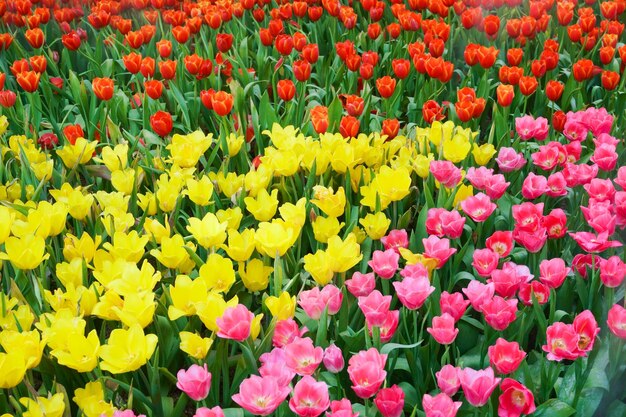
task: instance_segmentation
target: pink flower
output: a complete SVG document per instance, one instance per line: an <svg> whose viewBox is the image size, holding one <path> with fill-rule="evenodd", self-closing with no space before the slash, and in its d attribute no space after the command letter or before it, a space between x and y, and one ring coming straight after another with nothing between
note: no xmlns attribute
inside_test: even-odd
<svg viewBox="0 0 626 417"><path fill-rule="evenodd" d="M512 215L515 221L516 227L520 230L531 232L534 232L541 228L541 223L543 216L543 210L544 204L542 203L534 204L530 202L524 202L523 204L512 206Z"/></svg>
<svg viewBox="0 0 626 417"><path fill-rule="evenodd" d="M448 313L454 318L455 322L460 320L464 314L468 305L471 303L463 298L463 294L459 292L449 293L447 291L443 291L440 296L440 308L442 313Z"/></svg>
<svg viewBox="0 0 626 417"><path fill-rule="evenodd" d="M518 299L513 299L507 300L497 295L483 304L481 310L484 315L486 321L490 326L496 330L501 331L507 328L516 318Z"/></svg>
<svg viewBox="0 0 626 417"><path fill-rule="evenodd" d="M608 313L607 324L610 331L617 337L622 339L626 339L626 308L618 304L614 304L611 308Z"/></svg>
<svg viewBox="0 0 626 417"><path fill-rule="evenodd" d="M576 316L572 324L574 331L579 335L578 346L579 356L586 356L587 352L590 352L593 348L595 340L600 331L596 320L590 310L585 310Z"/></svg>
<svg viewBox="0 0 626 417"><path fill-rule="evenodd" d="M530 200L538 198L548 191L548 185L547 178L540 175L536 175L530 171L524 180L522 187L522 196L526 199Z"/></svg>
<svg viewBox="0 0 626 417"><path fill-rule="evenodd" d="M496 293L505 298L514 297L521 283L530 281L533 277L530 273L528 267L521 265L517 265L512 262L505 262L502 269L497 269L492 272L490 282L494 283Z"/></svg>
<svg viewBox="0 0 626 417"><path fill-rule="evenodd" d="M572 269L566 266L562 258L555 258L553 259L541 261L539 268L540 270L540 281L550 287L555 289L560 287L571 270Z"/></svg>
<svg viewBox="0 0 626 417"><path fill-rule="evenodd" d="M344 399L332 401L330 405L331 413L327 412L326 415L328 417L358 417L359 413L353 413L352 409L352 405L348 399L344 398Z"/></svg>
<svg viewBox="0 0 626 417"><path fill-rule="evenodd" d="M259 368L259 372L262 377L271 377L275 378L279 386L285 386L289 385L295 376L295 372L289 367L285 365L285 353L283 349L278 348L274 348L271 352L265 353L259 358L263 365Z"/></svg>
<svg viewBox="0 0 626 417"><path fill-rule="evenodd" d="M606 260L600 261L600 277L603 283L606 287L613 288L619 287L624 280L626 273L626 266L619 256L612 256Z"/></svg>
<svg viewBox="0 0 626 417"><path fill-rule="evenodd" d="M493 200L497 200L501 198L509 187L510 182L506 182L505 177L501 174L496 174L487 179L485 183L485 192L489 198Z"/></svg>
<svg viewBox="0 0 626 417"><path fill-rule="evenodd" d="M455 187L462 179L462 175L461 170L457 167L450 161L432 161L430 164L430 171L433 175L435 179L445 187L450 189Z"/></svg>
<svg viewBox="0 0 626 417"><path fill-rule="evenodd" d="M478 274L482 277L489 277L494 270L498 267L500 256L491 249L485 248L487 249L476 249L473 254L473 260L472 265L476 270Z"/></svg>
<svg viewBox="0 0 626 417"><path fill-rule="evenodd" d="M588 130L586 126L582 123L576 120L570 120L569 117L564 126L563 134L565 135L568 140L573 141L580 142L578 141L583 141L587 138Z"/></svg>
<svg viewBox="0 0 626 417"><path fill-rule="evenodd" d="M539 141L545 140L548 134L549 127L547 119L543 117L539 117L536 119L530 115L526 115L521 117L516 118L515 122L516 130L521 140L526 140L535 139Z"/></svg>
<svg viewBox="0 0 626 417"><path fill-rule="evenodd" d="M377 290L373 290L368 296L358 298L358 305L365 316L369 326L381 326L385 320L391 304L392 296L383 296L381 292Z"/></svg>
<svg viewBox="0 0 626 417"><path fill-rule="evenodd" d="M292 397L289 402L290 409L296 414L301 417L316 417L323 413L330 406L328 387L325 382L317 382L312 376L305 376L295 385Z"/></svg>
<svg viewBox="0 0 626 417"><path fill-rule="evenodd" d="M461 408L462 402L454 402L449 396L444 393L440 393L434 397L427 394L424 395L422 401L422 405L424 409L426 417L455 417L460 406Z"/></svg>
<svg viewBox="0 0 626 417"><path fill-rule="evenodd" d="M465 178L471 183L473 187L480 190L484 190L488 179L492 177L494 173L493 169L489 169L482 166L477 168L473 167L468 168Z"/></svg>
<svg viewBox="0 0 626 417"><path fill-rule="evenodd" d="M435 236L429 236L428 238L422 239L422 241L424 248L424 255L429 258L434 259L438 261L436 269L442 268L450 257L458 250L454 248L450 248L450 241L446 238L441 239Z"/></svg>
<svg viewBox="0 0 626 417"><path fill-rule="evenodd" d="M522 414L527 415L534 413L536 409L532 392L526 387L517 381L510 378L505 378L501 385L502 394L499 397L498 417L520 417Z"/></svg>
<svg viewBox="0 0 626 417"><path fill-rule="evenodd" d="M553 209L548 215L544 216L541 222L542 225L546 230L548 237L552 239L556 239L565 236L567 229L566 223L567 219L566 215L564 211L560 209Z"/></svg>
<svg viewBox="0 0 626 417"><path fill-rule="evenodd" d="M338 313L341 308L342 303L343 299L343 293L339 288L332 284L328 284L322 288L321 292L321 296L324 301L326 307L328 307L328 315L334 315Z"/></svg>
<svg viewBox="0 0 626 417"><path fill-rule="evenodd" d="M384 251L377 250L373 252L372 259L368 263L375 273L384 279L389 279L394 276L399 264L399 259L400 255L393 249L388 249Z"/></svg>
<svg viewBox="0 0 626 417"><path fill-rule="evenodd" d="M436 341L441 344L446 345L451 344L455 339L458 334L459 330L455 326L455 322L454 317L447 313L443 313L441 316L437 316L433 317L432 322L432 327L427 327L427 332L431 334Z"/></svg>
<svg viewBox="0 0 626 417"><path fill-rule="evenodd" d="M385 249L394 249L399 254L399 248L408 248L409 243L407 231L403 229L399 230L392 230L385 236L380 239Z"/></svg>
<svg viewBox="0 0 626 417"><path fill-rule="evenodd" d="M547 189L546 194L551 197L558 197L562 196L567 195L567 188L566 190L567 183L564 176L562 172L557 172L549 175L547 182Z"/></svg>
<svg viewBox="0 0 626 417"><path fill-rule="evenodd" d="M542 226L536 230L532 231L525 230L517 225L516 226L513 231L513 236L516 242L524 247L528 252L535 253L539 252L543 247L548 237L546 228Z"/></svg>
<svg viewBox="0 0 626 417"><path fill-rule="evenodd" d="M380 329L380 338L382 343L386 343L390 341L393 337L398 326L399 322L399 310L392 310L387 312L385 320L379 327ZM370 333L372 335L372 326L367 322Z"/></svg>
<svg viewBox="0 0 626 417"><path fill-rule="evenodd" d="M484 284L477 280L469 281L468 287L461 289L472 305L473 309L480 312L484 303L492 299L494 295L495 291L495 287L493 283Z"/></svg>
<svg viewBox="0 0 626 417"><path fill-rule="evenodd" d="M399 417L402 413L405 395L402 389L398 386L394 384L394 385L388 388L381 389L375 397L374 402L383 417Z"/></svg>
<svg viewBox="0 0 626 417"><path fill-rule="evenodd" d="M572 325L568 325L561 322L556 322L548 327L546 333L547 342L542 347L543 351L547 352L547 359L551 360L560 361L564 359L573 360L577 358L579 354L578 348L579 336L578 334Z"/></svg>
<svg viewBox="0 0 626 417"><path fill-rule="evenodd" d="M219 329L218 336L222 338L235 340L241 342L245 341L250 336L251 323L254 318L254 314L248 310L246 306L242 304L238 304L237 306L227 308L222 317L216 319L216 323Z"/></svg>
<svg viewBox="0 0 626 417"><path fill-rule="evenodd" d="M514 148L506 147L502 147L499 151L497 156L495 160L499 167L500 171L506 173L519 170L526 165L526 161L522 153L517 153Z"/></svg>
<svg viewBox="0 0 626 417"><path fill-rule="evenodd" d="M261 377L256 375L252 375L240 383L239 393L233 395L232 399L240 406L254 415L264 416L273 413L280 404L286 399L290 392L289 386L280 386L276 378L270 377Z"/></svg>
<svg viewBox="0 0 626 417"><path fill-rule="evenodd" d="M317 286L312 289L307 291L301 291L298 296L298 303L309 317L314 320L319 320L326 306L324 300L321 295L320 289Z"/></svg>
<svg viewBox="0 0 626 417"><path fill-rule="evenodd" d="M591 253L598 253L603 251L612 247L621 247L622 243L618 241L612 241L608 240L608 233L604 232L597 235L589 232L580 232L574 233L570 232L569 234L578 244L584 251Z"/></svg>
<svg viewBox="0 0 626 417"><path fill-rule="evenodd" d="M450 396L452 396L457 392L460 387L460 381L458 375L460 369L449 364L444 365L440 371L435 374L436 375L437 385L442 392Z"/></svg>
<svg viewBox="0 0 626 417"><path fill-rule="evenodd" d="M537 303L540 305L547 303L549 299L550 295L550 288L546 285L541 282L537 281L533 281L529 283L521 283L518 292L518 296L525 306L533 306L533 302L532 295L537 299Z"/></svg>
<svg viewBox="0 0 626 417"><path fill-rule="evenodd" d="M324 352L322 347L315 347L312 340L308 338L297 338L283 348L285 352L285 364L299 375L303 376L308 375L312 375L322 361Z"/></svg>
<svg viewBox="0 0 626 417"><path fill-rule="evenodd" d="M511 231L495 231L486 241L486 247L497 253L502 259L509 255L514 245L512 233Z"/></svg>
<svg viewBox="0 0 626 417"><path fill-rule="evenodd" d="M526 353L522 350L517 342L509 342L502 338L497 338L495 345L488 347L488 353L490 364L495 367L498 373L503 374L509 374L515 372L526 356Z"/></svg>
<svg viewBox="0 0 626 417"><path fill-rule="evenodd" d="M413 264L408 264L401 270L400 275L405 278L411 277L412 278L416 278L423 277L429 279L429 274L427 268L423 264L419 263Z"/></svg>
<svg viewBox="0 0 626 417"><path fill-rule="evenodd" d="M409 276L400 281L393 283L397 295L401 303L409 310L415 310L421 307L430 294L435 290L435 287L431 286L427 276L423 276L413 277Z"/></svg>
<svg viewBox="0 0 626 417"><path fill-rule="evenodd" d="M345 364L342 352L340 348L333 344L331 344L325 349L323 359L323 363L327 370L332 373L338 373L344 368Z"/></svg>
<svg viewBox="0 0 626 417"><path fill-rule="evenodd" d="M459 378L463 392L468 402L475 407L480 407L487 403L491 394L500 382L501 378L495 378L494 372L492 368L487 368L483 370L475 370L471 368L464 368L459 373Z"/></svg>
<svg viewBox="0 0 626 417"><path fill-rule="evenodd" d="M363 274L359 272L354 272L351 279L345 281L345 284L348 290L353 296L358 297L366 296L370 294L375 288L376 284L374 273Z"/></svg>
<svg viewBox="0 0 626 417"><path fill-rule="evenodd" d="M304 326L301 330L297 323L291 318L283 320L279 320L276 324L272 341L274 347L282 347L286 345L292 341L297 337L301 337L305 334L308 329Z"/></svg>
<svg viewBox="0 0 626 417"><path fill-rule="evenodd" d="M177 372L177 387L195 401L200 401L206 398L209 392L211 383L211 373L208 372L206 363L203 367L193 364L186 370L182 369Z"/></svg>
<svg viewBox="0 0 626 417"><path fill-rule="evenodd" d="M128 409L123 411L117 410L113 413L113 417L146 417L146 416L142 414L140 415L136 415L132 410Z"/></svg>
<svg viewBox="0 0 626 417"><path fill-rule="evenodd" d="M463 231L463 227L465 223L465 218L461 216L457 210L448 211L442 208L430 208L427 213L426 225L427 233L430 235L434 235L438 237L442 237L446 236L452 239L460 237Z"/></svg>
<svg viewBox="0 0 626 417"><path fill-rule="evenodd" d="M202 407L197 409L195 415L194 413L194 417L224 417L224 413L221 407L217 406L216 406L211 409L210 409L206 407Z"/></svg>
<svg viewBox="0 0 626 417"><path fill-rule="evenodd" d="M485 193L479 193L475 195L467 198L461 202L461 208L470 218L476 222L484 222L493 212L497 206Z"/></svg>
<svg viewBox="0 0 626 417"><path fill-rule="evenodd" d="M626 166L621 166L618 170L616 178L615 177L613 181L623 189L621 190L626 190Z"/></svg>
<svg viewBox="0 0 626 417"><path fill-rule="evenodd" d="M542 170L549 171L556 167L559 161L559 150L557 146L551 146L547 145L545 146L540 146L538 151L531 155L534 165L542 169Z"/></svg>
<svg viewBox="0 0 626 417"><path fill-rule="evenodd" d="M616 151L616 147L608 144L601 144L595 148L594 152L590 159L593 163L597 164L598 168L604 171L611 171L617 166L618 155Z"/></svg>
<svg viewBox="0 0 626 417"><path fill-rule="evenodd" d="M583 187L590 197L599 202L606 201L613 201L614 197L616 191L612 182L612 181L607 179L593 178L589 183L584 185Z"/></svg>
<svg viewBox="0 0 626 417"><path fill-rule="evenodd" d="M348 372L350 379L353 384L352 387L358 397L364 399L372 397L377 392L384 381L386 376L386 371L384 370L387 354L381 354L374 348L370 348L369 350L360 352L352 356L349 361Z"/></svg>

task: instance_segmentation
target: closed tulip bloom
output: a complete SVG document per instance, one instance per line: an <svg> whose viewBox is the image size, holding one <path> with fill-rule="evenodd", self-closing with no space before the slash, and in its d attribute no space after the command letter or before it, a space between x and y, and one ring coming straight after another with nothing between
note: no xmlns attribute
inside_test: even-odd
<svg viewBox="0 0 626 417"><path fill-rule="evenodd" d="M397 385L390 386L392 387L382 389L378 392L374 400L375 405L383 417L399 417L402 413L405 395L403 390Z"/></svg>
<svg viewBox="0 0 626 417"><path fill-rule="evenodd" d="M227 116L231 111L234 103L234 99L232 95L224 91L219 91L212 95L211 101L212 109L220 116Z"/></svg>
<svg viewBox="0 0 626 417"><path fill-rule="evenodd" d="M177 387L195 401L200 401L206 398L209 392L211 383L211 374L207 369L207 364L205 363L203 367L195 364L186 370L182 369L177 372Z"/></svg>
<svg viewBox="0 0 626 417"><path fill-rule="evenodd" d="M144 82L144 85L146 93L150 98L156 100L160 98L162 94L163 90L163 83L158 80L149 80Z"/></svg>
<svg viewBox="0 0 626 417"><path fill-rule="evenodd" d="M436 341L441 344L446 345L451 344L455 339L458 334L459 329L455 328L455 322L454 317L447 313L445 313L440 316L433 317L432 322L432 327L428 327L427 330Z"/></svg>
<svg viewBox="0 0 626 417"><path fill-rule="evenodd" d="M293 99L295 95L296 91L293 81L287 79L283 79L278 81L277 86L277 92L279 97L284 101L289 101Z"/></svg>
<svg viewBox="0 0 626 417"><path fill-rule="evenodd" d="M31 93L37 90L41 74L35 71L24 71L16 74L16 81L24 91Z"/></svg>
<svg viewBox="0 0 626 417"><path fill-rule="evenodd" d="M526 353L522 350L517 342L509 342L502 338L498 338L495 344L488 348L488 353L490 364L495 367L499 374L509 374L515 372L523 360L526 356Z"/></svg>
<svg viewBox="0 0 626 417"><path fill-rule="evenodd" d="M454 396L460 387L460 381L458 376L460 369L449 364L443 366L440 371L436 373L437 385L442 392L450 396Z"/></svg>
<svg viewBox="0 0 626 417"><path fill-rule="evenodd" d="M607 323L608 327L612 334L621 339L626 339L626 308L618 304L614 304L611 308L608 313Z"/></svg>
<svg viewBox="0 0 626 417"><path fill-rule="evenodd" d="M337 373L341 371L344 367L345 363L341 349L332 344L326 348L324 352L323 363L327 370L332 373Z"/></svg>
<svg viewBox="0 0 626 417"><path fill-rule="evenodd" d="M396 80L389 76L385 76L376 80L376 86L379 93L382 98L388 98L392 96L395 90L396 84Z"/></svg>
<svg viewBox="0 0 626 417"><path fill-rule="evenodd" d="M250 335L252 321L254 318L254 314L248 310L246 306L242 304L239 304L235 307L230 307L226 309L222 317L218 318L216 321L219 331L217 335L222 338L235 340L241 342L245 341Z"/></svg>
<svg viewBox="0 0 626 417"><path fill-rule="evenodd" d="M317 382L312 376L305 376L295 385L292 397L289 402L290 409L296 414L301 417L316 417L323 413L330 405L328 387L325 382Z"/></svg>
<svg viewBox="0 0 626 417"><path fill-rule="evenodd" d="M387 354L381 354L374 348L370 348L369 350L360 352L354 355L349 361L348 373L351 381L353 383L352 387L356 395L360 398L364 399L372 397L377 392L384 381L387 373L384 369L387 357Z"/></svg>
<svg viewBox="0 0 626 417"><path fill-rule="evenodd" d="M323 360L324 350L320 347L315 347L312 340L308 337L304 338L297 337L290 343L284 347L285 353L285 365L293 370L299 375L312 375Z"/></svg>
<svg viewBox="0 0 626 417"><path fill-rule="evenodd" d="M159 110L150 117L150 123L151 127L155 133L162 137L167 136L171 131L173 127L173 122L172 117L169 113L165 111Z"/></svg>
<svg viewBox="0 0 626 417"><path fill-rule="evenodd" d="M480 407L486 404L491 394L495 390L501 379L495 377L493 369L489 368L482 370L475 370L471 368L464 368L459 373L459 377L464 395L469 403L476 407Z"/></svg>
<svg viewBox="0 0 626 417"><path fill-rule="evenodd" d="M92 84L93 91L97 98L101 100L107 101L111 99L113 95L114 89L114 81L109 78L99 78L97 77L93 79Z"/></svg>
<svg viewBox="0 0 626 417"><path fill-rule="evenodd" d="M424 303L428 297L435 289L435 287L431 286L427 276L415 277L408 276L401 281L394 282L393 284L397 295L402 304L408 309L413 310L420 308Z"/></svg>
<svg viewBox="0 0 626 417"><path fill-rule="evenodd" d="M444 393L440 393L434 397L427 394L424 395L422 401L422 405L424 409L426 417L455 417L462 404L460 401L454 402L449 396Z"/></svg>
<svg viewBox="0 0 626 417"><path fill-rule="evenodd" d="M512 85L504 84L500 84L497 88L497 96L498 104L503 107L507 107L511 105L514 97L514 89Z"/></svg>

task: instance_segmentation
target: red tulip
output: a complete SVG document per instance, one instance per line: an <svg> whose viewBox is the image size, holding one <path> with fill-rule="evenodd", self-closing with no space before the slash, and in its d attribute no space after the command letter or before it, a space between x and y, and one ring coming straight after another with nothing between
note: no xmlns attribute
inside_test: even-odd
<svg viewBox="0 0 626 417"><path fill-rule="evenodd" d="M101 78L95 77L92 82L92 87L93 91L97 98L101 100L107 101L111 99L113 95L114 89L114 83L112 79L108 78Z"/></svg>
<svg viewBox="0 0 626 417"><path fill-rule="evenodd" d="M172 116L168 112L164 111L158 111L150 117L150 124L153 131L158 135L162 137L167 136L171 132L173 125Z"/></svg>

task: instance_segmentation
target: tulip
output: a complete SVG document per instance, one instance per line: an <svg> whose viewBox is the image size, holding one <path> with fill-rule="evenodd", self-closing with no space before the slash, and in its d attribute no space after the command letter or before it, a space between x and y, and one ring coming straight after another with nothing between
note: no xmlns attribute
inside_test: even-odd
<svg viewBox="0 0 626 417"><path fill-rule="evenodd" d="M177 372L177 387L195 401L200 401L206 398L209 392L211 383L211 373L208 372L206 363L203 367L194 364L186 370L182 369Z"/></svg>

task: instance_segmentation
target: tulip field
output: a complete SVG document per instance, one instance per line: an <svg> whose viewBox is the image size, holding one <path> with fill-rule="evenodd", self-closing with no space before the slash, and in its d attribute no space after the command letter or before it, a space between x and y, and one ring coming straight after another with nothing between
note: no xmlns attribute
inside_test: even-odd
<svg viewBox="0 0 626 417"><path fill-rule="evenodd" d="M0 0L0 417L520 417L626 417L626 146L626 0Z"/></svg>

